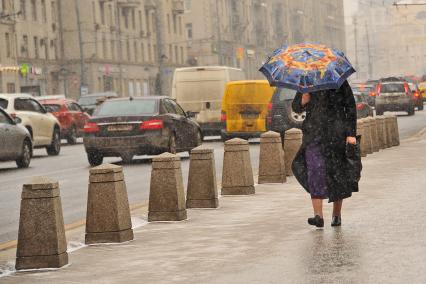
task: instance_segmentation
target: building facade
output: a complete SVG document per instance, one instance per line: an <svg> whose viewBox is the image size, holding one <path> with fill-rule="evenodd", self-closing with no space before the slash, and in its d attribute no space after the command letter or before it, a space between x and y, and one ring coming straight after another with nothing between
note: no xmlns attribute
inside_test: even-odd
<svg viewBox="0 0 426 284"><path fill-rule="evenodd" d="M321 43L345 50L345 32L343 2L330 0L320 1L304 0L298 1L280 0L186 0L185 26L188 42L188 54L189 58L188 65L225 65L242 68L246 73L248 78L253 79L264 78L258 71L262 63L273 50L285 44L309 42Z"/></svg>

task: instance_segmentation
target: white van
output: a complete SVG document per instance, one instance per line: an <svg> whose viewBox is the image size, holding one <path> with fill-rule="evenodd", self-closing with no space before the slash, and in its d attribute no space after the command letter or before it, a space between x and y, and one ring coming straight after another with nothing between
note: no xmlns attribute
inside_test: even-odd
<svg viewBox="0 0 426 284"><path fill-rule="evenodd" d="M205 136L212 135L220 135L225 125L221 120L221 109L222 99L224 95L226 84L230 81L234 81L245 80L245 73L240 69L223 66L201 66L199 67L179 68L175 70L172 88L172 97L183 107L186 112L195 114L196 121L199 123Z"/></svg>

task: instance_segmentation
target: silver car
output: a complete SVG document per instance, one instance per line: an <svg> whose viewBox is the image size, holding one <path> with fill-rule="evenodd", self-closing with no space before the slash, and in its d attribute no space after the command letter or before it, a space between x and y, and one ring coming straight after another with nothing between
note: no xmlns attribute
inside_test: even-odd
<svg viewBox="0 0 426 284"><path fill-rule="evenodd" d="M29 167L32 156L32 152L33 150L31 136L28 130L24 127L19 124L19 118L14 120L0 107L0 161L16 161L16 163L19 168L25 168Z"/></svg>
<svg viewBox="0 0 426 284"><path fill-rule="evenodd" d="M406 111L410 115L415 115L415 106L413 98L411 92L407 83L403 81L393 81L391 82L383 82L379 83L377 87L376 106L376 111L377 115L382 115L386 111Z"/></svg>

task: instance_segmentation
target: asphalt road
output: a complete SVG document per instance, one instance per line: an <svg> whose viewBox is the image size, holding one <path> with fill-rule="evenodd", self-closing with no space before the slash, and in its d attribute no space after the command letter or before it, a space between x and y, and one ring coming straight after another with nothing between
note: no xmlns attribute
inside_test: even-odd
<svg viewBox="0 0 426 284"><path fill-rule="evenodd" d="M79 144L74 146L64 146L59 157L48 157L44 150L36 150L34 158L29 169L18 170L13 162L0 163L0 243L17 239L20 200L22 184L28 181L34 176L48 176L59 181L65 221L66 225L84 218L86 213L86 203L89 171L89 167L83 145ZM123 165L129 197L130 204L137 204L147 201L149 193L149 186L151 165L149 157L137 157L132 165ZM398 116L401 136L402 139L410 137L426 127L426 111L417 113L412 118L405 115ZM205 142L206 146L215 149L215 154L218 180L220 180L223 160L223 142ZM258 170L259 145L254 140L250 147L251 158L254 172ZM188 153L181 153L184 183L187 179L189 164ZM104 160L108 162L121 164L121 160L117 158Z"/></svg>

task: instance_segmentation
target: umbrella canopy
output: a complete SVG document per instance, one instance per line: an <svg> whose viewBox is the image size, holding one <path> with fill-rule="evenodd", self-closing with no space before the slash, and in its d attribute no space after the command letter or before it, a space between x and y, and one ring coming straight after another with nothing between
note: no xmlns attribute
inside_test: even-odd
<svg viewBox="0 0 426 284"><path fill-rule="evenodd" d="M295 45L285 45L274 52L260 69L260 70L267 78L271 86L289 88L304 93L333 89L338 89L345 81L349 76L356 72L347 58L341 51L321 45L313 44L299 44Z"/></svg>

